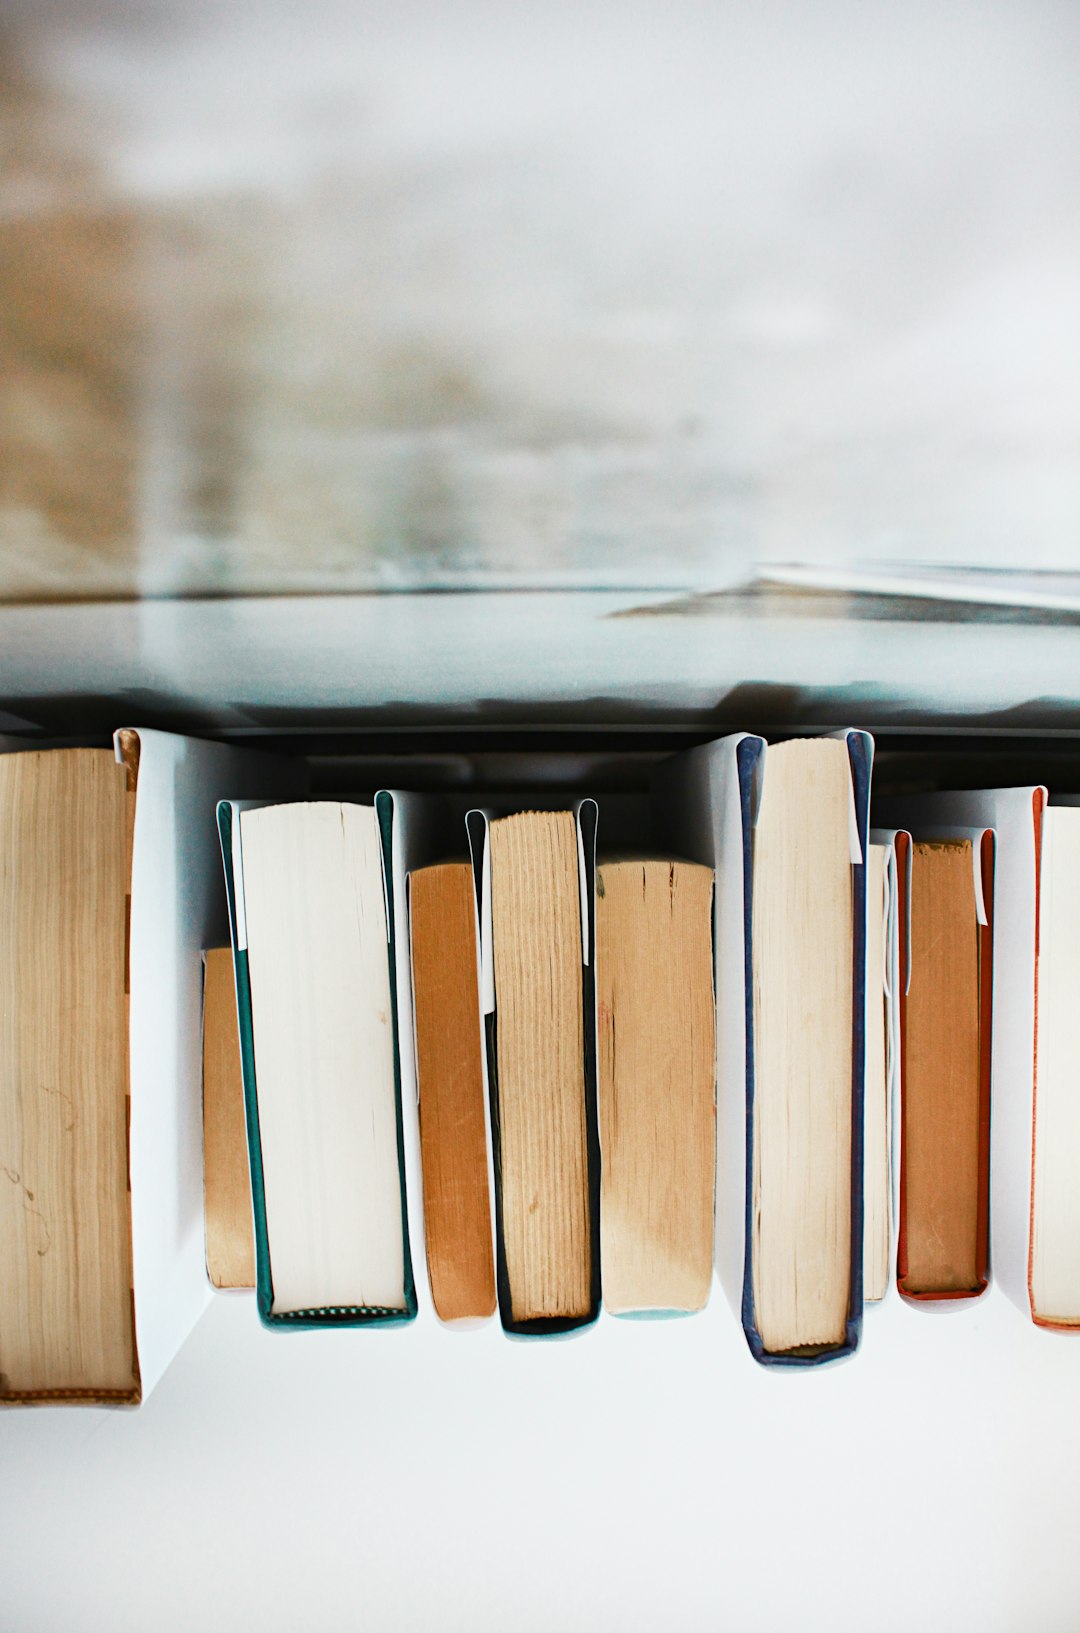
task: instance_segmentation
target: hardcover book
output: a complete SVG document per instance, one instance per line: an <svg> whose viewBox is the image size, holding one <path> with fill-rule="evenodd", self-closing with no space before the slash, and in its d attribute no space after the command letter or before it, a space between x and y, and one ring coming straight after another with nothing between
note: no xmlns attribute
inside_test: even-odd
<svg viewBox="0 0 1080 1633"><path fill-rule="evenodd" d="M334 802L268 807L225 801L218 806L218 822L229 897L255 1228L257 1301L260 1317L270 1328L386 1324L412 1320L417 1309L408 1221L398 968L399 924L395 887L395 795L382 791L372 807Z"/></svg>
<svg viewBox="0 0 1080 1633"><path fill-rule="evenodd" d="M488 1143L483 1027L479 999L479 954L475 895L470 863L450 861L419 868L409 873L409 913L424 1208L424 1232L428 1273L435 1312L442 1321L473 1321L489 1319L496 1308L491 1183Z"/></svg>
<svg viewBox="0 0 1080 1633"><path fill-rule="evenodd" d="M226 934L226 908L212 825L214 801L226 787L262 792L300 790L304 770L288 762L158 731L127 729L116 733L115 750L18 751L0 756L4 840L17 864L5 877L0 1008L10 1019L18 1046L1 1051L3 1163L19 1178L3 1191L4 1252L0 1254L0 1362L4 1399L17 1402L136 1403L151 1391L210 1297L203 1255L201 1084L202 947Z"/></svg>
<svg viewBox="0 0 1080 1633"><path fill-rule="evenodd" d="M655 828L677 849L716 869L717 1115L717 1268L756 1361L800 1368L853 1352L858 1344L863 1306L863 1124L866 1003L866 857L872 738L854 730L832 738L768 748L761 737L738 735L690 751L661 766L654 783Z"/></svg>
<svg viewBox="0 0 1080 1633"><path fill-rule="evenodd" d="M887 1298L894 1280L899 1216L899 1121L901 1086L901 1004L909 982L907 916L910 912L911 841L906 831L871 828L868 857L867 1006L866 1077L864 1131L864 1301L875 1304ZM879 930L875 927L877 887L873 877L875 853L881 857L883 919ZM884 1012L884 1048L876 1062L877 1045L870 1034Z"/></svg>
<svg viewBox="0 0 1080 1633"><path fill-rule="evenodd" d="M596 1100L595 876L596 802L584 799L575 811L519 813L498 819L474 810L468 819L481 937L481 1004L484 1013L496 1216L496 1287L502 1326L511 1335L533 1337L567 1333L594 1322L600 1305L599 1153Z"/></svg>
<svg viewBox="0 0 1080 1633"><path fill-rule="evenodd" d="M675 1315L701 1310L708 1301L713 1269L715 1166L715 1008L713 984L713 879L711 869L677 858L650 855L604 858L597 866L598 1095L601 1154L601 1245L604 1310L617 1315Z"/></svg>
<svg viewBox="0 0 1080 1633"><path fill-rule="evenodd" d="M1038 1326L1069 1331L1080 1322L1080 1268L1072 1249L1080 1219L1073 1212L1080 1161L1080 1133L1070 1120L1072 1068L1071 1020L1074 1004L1071 971L1067 827L1079 797L1050 794L1044 785L968 790L891 799L883 807L891 818L925 830L992 828L995 834L990 1161L990 1269L1001 1290ZM1053 1262L1053 1287L1045 1277Z"/></svg>
<svg viewBox="0 0 1080 1633"><path fill-rule="evenodd" d="M917 830L911 842L910 886L901 923L902 953L910 973L901 1001L900 1199L897 1280L902 1294L914 1300L954 1300L978 1296L988 1282L989 1163L994 836L991 830L949 830L924 838Z"/></svg>

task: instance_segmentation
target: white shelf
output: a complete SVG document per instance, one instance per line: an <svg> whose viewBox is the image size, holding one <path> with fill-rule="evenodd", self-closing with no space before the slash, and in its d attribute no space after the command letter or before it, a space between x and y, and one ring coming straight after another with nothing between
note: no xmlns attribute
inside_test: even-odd
<svg viewBox="0 0 1080 1633"><path fill-rule="evenodd" d="M251 1296L220 1295L145 1406L133 1414L52 1409L5 1414L1 1420L0 1552L8 1626L66 1629L105 1619L111 1630L321 1627L493 1629L716 1627L910 1633L910 1628L1065 1629L1076 1625L1075 1531L1080 1422L1075 1406L1080 1340L1035 1331L999 1293L943 1316L890 1303L866 1315L862 1351L850 1362L794 1376L756 1367L719 1291L704 1315L668 1323L600 1322L595 1329L564 1343L512 1343L494 1326L463 1335L426 1322L398 1330L271 1334L259 1329Z"/></svg>

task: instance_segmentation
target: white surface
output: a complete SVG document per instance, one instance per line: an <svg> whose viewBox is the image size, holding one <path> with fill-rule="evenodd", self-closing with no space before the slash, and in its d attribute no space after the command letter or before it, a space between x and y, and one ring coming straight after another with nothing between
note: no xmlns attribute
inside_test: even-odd
<svg viewBox="0 0 1080 1633"><path fill-rule="evenodd" d="M1075 1408L1080 1342L1035 1330L994 1290L986 1300L944 1319L892 1302L867 1316L863 1352L851 1362L791 1377L756 1367L723 1300L684 1322L628 1323L606 1319L572 1342L514 1345L493 1325L463 1334L421 1321L398 1331L269 1334L259 1329L250 1297L218 1297L149 1403L135 1415L44 1409L0 1416L0 1558L4 1626L22 1633L65 1633L93 1626L121 1633L232 1629L474 1633L677 1629L818 1633L945 1633L964 1627L987 1633L1072 1633L1080 1619L1074 1536L1080 1497L1080 1417Z"/></svg>

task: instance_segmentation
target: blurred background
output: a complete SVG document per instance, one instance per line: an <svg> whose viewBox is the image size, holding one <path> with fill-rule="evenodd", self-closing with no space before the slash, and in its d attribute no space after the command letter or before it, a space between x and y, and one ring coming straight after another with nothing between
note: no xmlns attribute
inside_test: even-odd
<svg viewBox="0 0 1080 1633"><path fill-rule="evenodd" d="M195 0L7 0L0 34L0 599L8 601L389 589L546 588L718 590L764 578L847 587L961 567L960 595L979 591L978 569L1022 571L1019 599L1072 594L1080 518L1080 12L1066 0L953 3L569 4L199 3Z"/></svg>

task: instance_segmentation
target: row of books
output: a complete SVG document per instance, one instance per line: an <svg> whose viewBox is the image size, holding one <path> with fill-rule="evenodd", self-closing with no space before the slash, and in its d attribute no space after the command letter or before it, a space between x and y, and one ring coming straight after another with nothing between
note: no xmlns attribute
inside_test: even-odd
<svg viewBox="0 0 1080 1633"><path fill-rule="evenodd" d="M138 1402L162 1373L215 1285L255 1285L260 1316L271 1328L407 1323L427 1297L444 1322L498 1319L509 1333L540 1336L587 1326L599 1314L692 1313L708 1301L715 1263L757 1361L804 1368L856 1349L864 1307L894 1284L913 1301L978 1297L993 1272L1042 1325L1080 1325L1080 1136L1071 1023L1080 936L1072 895L1080 852L1080 810L1035 788L921 796L869 809L873 741L863 732L772 745L743 734L670 758L654 776L649 844L633 854L605 855L602 807L472 816L459 834L434 796L381 792L371 804L307 799L303 765L166 733L120 731L115 750L21 751L0 759L0 1395L6 1401ZM200 1083L205 1091L206 1231L204 1238Z"/></svg>

